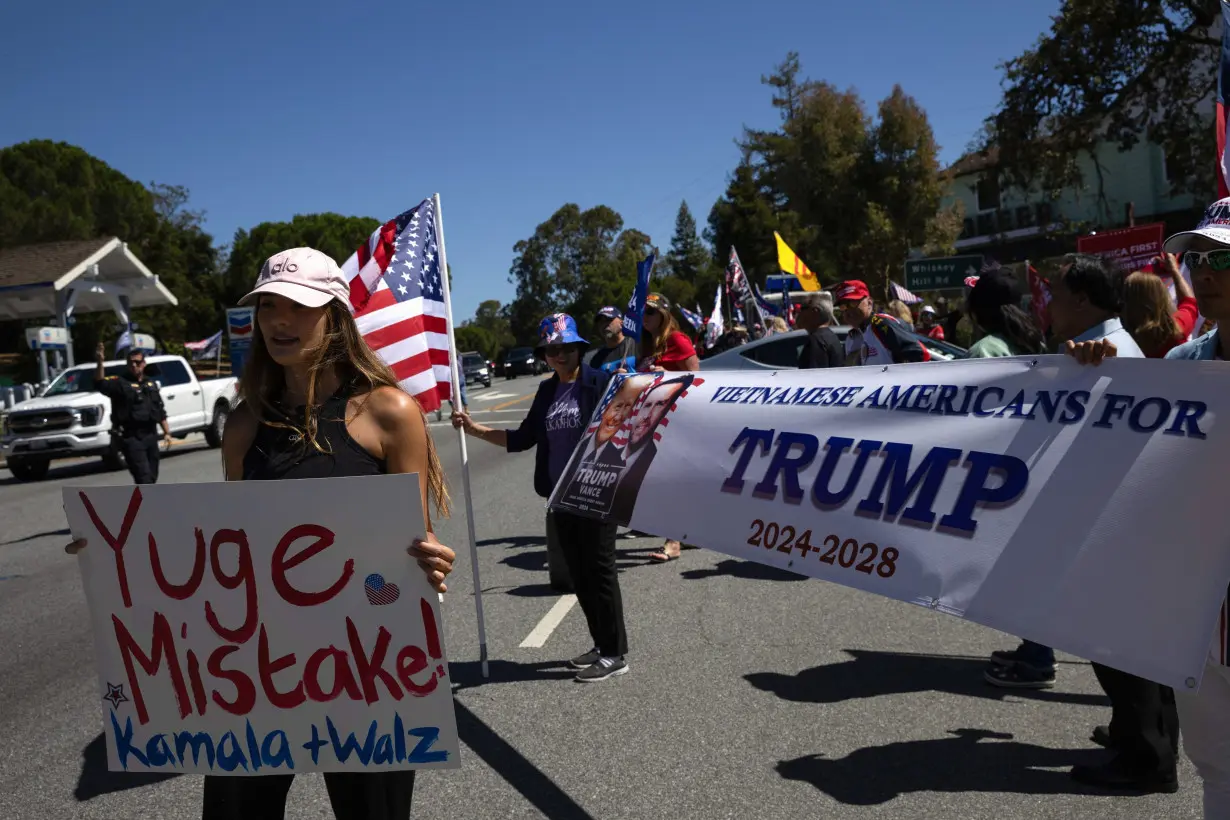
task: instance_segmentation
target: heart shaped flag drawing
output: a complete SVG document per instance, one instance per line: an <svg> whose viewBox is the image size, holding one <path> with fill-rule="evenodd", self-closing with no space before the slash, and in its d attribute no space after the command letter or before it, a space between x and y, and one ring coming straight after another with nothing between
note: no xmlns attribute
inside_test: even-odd
<svg viewBox="0 0 1230 820"><path fill-rule="evenodd" d="M364 583L365 592L370 604L377 606L390 604L396 601L400 595L400 588L395 584L386 582L382 574L374 573L366 577Z"/></svg>

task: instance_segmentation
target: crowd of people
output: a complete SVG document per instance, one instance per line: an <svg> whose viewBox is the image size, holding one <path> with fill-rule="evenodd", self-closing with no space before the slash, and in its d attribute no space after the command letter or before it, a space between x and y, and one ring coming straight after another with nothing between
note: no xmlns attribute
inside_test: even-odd
<svg viewBox="0 0 1230 820"><path fill-rule="evenodd" d="M292 249L268 260L255 288L243 302L257 306L252 354L239 385L243 402L228 420L222 447L226 480L264 480L416 472L425 477L420 498L427 527L406 548L433 586L442 592L456 555L433 536L432 513L448 514L448 493L423 412L360 335L349 307L347 279L333 260L309 249ZM1172 304L1166 283L1154 273L1135 272L1125 277L1100 256L1072 255L1049 280L1048 329L1041 329L1016 278L992 264L967 282L962 306L943 315L925 305L916 317L877 307L865 282L855 279L805 297L795 311L797 326L808 332L798 358L801 369L930 361L928 350L911 331L916 323L928 335L942 339L953 316L968 316L979 338L968 351L971 357L1005 357L1064 351L1083 364L1098 365L1106 356L1223 360L1230 352L1214 325L1230 318L1230 223L1215 205L1198 228L1170 237L1154 266L1174 283L1178 303ZM607 306L596 315L590 344L570 315L559 313L542 318L536 352L550 367L523 422L514 429L499 429L477 422L463 408L454 409L452 423L467 434L510 452L534 449L533 488L545 499L561 478L614 374L698 371L700 359L692 341L679 329L670 300L654 292L647 299L640 342L623 336L621 311ZM1092 730L1091 739L1111 750L1101 767L1073 767L1072 777L1087 784L1130 793L1175 792L1180 722L1186 751L1203 780L1206 818L1230 818L1230 670L1226 667L1226 607L1214 636L1202 689L1191 695L1095 663L1095 672L1111 703L1110 721ZM628 673L629 644L616 561L617 524L556 511L552 521L594 645L570 660L579 682L600 682ZM409 817L414 772L324 775L336 817ZM280 817L293 774L268 777L206 777L205 818ZM983 674L987 684L1009 688L1049 688L1057 681L1054 650L1026 640L1014 649L992 652ZM664 563L676 559L683 545L667 539L653 558ZM1214 329L1189 341L1197 315L1205 316ZM850 328L843 343L832 330L838 319ZM1192 275L1192 288L1179 273L1177 253ZM71 553L88 547L80 539L67 546Z"/></svg>

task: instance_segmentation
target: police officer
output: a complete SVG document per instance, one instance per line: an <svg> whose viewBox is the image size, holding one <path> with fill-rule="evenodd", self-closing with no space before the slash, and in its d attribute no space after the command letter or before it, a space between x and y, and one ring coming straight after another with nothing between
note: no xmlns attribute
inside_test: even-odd
<svg viewBox="0 0 1230 820"><path fill-rule="evenodd" d="M96 352L97 369L95 379L96 389L111 401L113 426L119 432L121 449L136 484L156 484L159 468L159 442L155 427L161 425L164 441L170 446L171 434L158 384L144 377L145 359L143 351L131 347L127 354L127 370L119 376L104 376L105 345L99 342Z"/></svg>

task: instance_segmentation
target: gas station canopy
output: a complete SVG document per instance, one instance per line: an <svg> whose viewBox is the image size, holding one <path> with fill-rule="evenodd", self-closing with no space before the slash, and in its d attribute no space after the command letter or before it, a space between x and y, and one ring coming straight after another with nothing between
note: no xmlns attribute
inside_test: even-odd
<svg viewBox="0 0 1230 820"><path fill-rule="evenodd" d="M132 308L177 305L177 299L119 238L104 238L90 240L55 242L0 249L0 319L29 319L52 317L63 327L74 312L92 312L112 310L126 323Z"/></svg>

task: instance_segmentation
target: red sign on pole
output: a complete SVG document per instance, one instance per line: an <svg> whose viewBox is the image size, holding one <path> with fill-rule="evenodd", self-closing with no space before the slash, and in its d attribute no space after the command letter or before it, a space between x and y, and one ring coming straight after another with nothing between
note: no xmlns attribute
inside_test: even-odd
<svg viewBox="0 0 1230 820"><path fill-rule="evenodd" d="M1078 238L1077 243L1078 252L1102 256L1117 265L1125 272L1131 272L1139 270L1149 270L1152 259L1161 253L1164 236L1164 223L1150 224L1108 231Z"/></svg>

